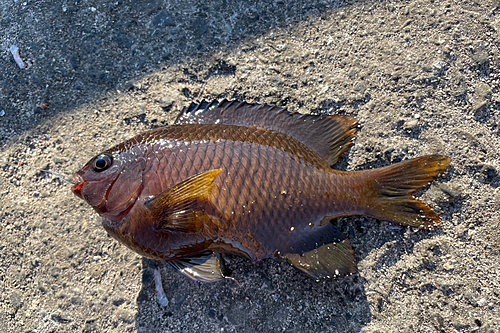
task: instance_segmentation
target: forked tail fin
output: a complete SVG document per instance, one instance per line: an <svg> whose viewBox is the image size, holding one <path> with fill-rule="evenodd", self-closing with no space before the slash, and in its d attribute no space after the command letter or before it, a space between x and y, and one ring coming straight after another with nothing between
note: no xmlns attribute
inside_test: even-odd
<svg viewBox="0 0 500 333"><path fill-rule="evenodd" d="M440 216L424 203L414 198L412 194L417 190L427 185L446 169L450 161L450 157L435 155L428 155L399 163L378 169L368 170L359 174L366 183L368 190L366 194L366 209L365 214L381 220L386 220L400 223L412 226L421 226L425 228L432 228L441 222Z"/></svg>

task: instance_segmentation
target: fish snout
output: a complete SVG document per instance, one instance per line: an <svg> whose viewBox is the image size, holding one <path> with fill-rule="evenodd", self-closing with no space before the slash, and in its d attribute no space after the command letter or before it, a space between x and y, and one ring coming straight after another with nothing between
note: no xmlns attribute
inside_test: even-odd
<svg viewBox="0 0 500 333"><path fill-rule="evenodd" d="M78 174L75 174L73 177L73 186L71 187L71 191L77 196L83 199L83 197L81 193L81 189L83 186L85 182L82 177Z"/></svg>

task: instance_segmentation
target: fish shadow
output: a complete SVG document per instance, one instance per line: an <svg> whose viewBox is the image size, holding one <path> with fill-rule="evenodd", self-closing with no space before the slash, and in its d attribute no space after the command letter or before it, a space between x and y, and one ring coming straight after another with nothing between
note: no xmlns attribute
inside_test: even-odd
<svg viewBox="0 0 500 333"><path fill-rule="evenodd" d="M420 253L416 254L415 247L423 241L432 239L432 237L445 234L442 229L430 230L421 230L384 221L363 217L358 217L354 218L346 218L336 222L351 241L357 262L366 261L364 266L368 265L371 271L378 271L387 269L397 264L405 255L415 255L421 257ZM431 271L435 269L437 265L437 258L432 263L428 262L416 269L420 271L424 269ZM438 251L434 253L440 257L442 253ZM370 258L375 253L374 258Z"/></svg>
<svg viewBox="0 0 500 333"><path fill-rule="evenodd" d="M248 259L228 254L225 258L232 277L236 282L229 280L212 283L204 283L194 282L160 263L147 259L143 259L143 287L138 298L138 312L136 316L136 325L139 332L154 332L169 329L176 331L192 331L192 327L203 326L213 327L213 332L227 331L248 332L271 332L282 331L290 333L295 332L360 332L363 326L370 321L371 316L370 307L364 291L364 279L358 275L335 279L316 281L286 263L278 263L270 258L255 266ZM158 304L153 278L154 270L159 267L162 272L163 285L169 304L164 307ZM158 321L150 322L152 312Z"/></svg>

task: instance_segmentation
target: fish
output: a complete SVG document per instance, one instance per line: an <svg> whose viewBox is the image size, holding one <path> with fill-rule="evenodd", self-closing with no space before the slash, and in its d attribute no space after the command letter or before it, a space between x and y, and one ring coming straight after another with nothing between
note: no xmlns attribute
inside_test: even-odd
<svg viewBox="0 0 500 333"><path fill-rule="evenodd" d="M278 106L223 100L203 101L185 107L172 125L146 131L95 156L73 175L72 192L87 202L102 218L102 225L111 236L142 256L167 263L192 280L210 282L228 278L222 254L236 254L247 258L256 264L267 258L289 263L315 279L343 276L358 273L350 240L343 234L335 221L341 217L360 215L410 226L430 229L441 223L441 217L427 205L414 197L414 192L426 186L444 172L451 160L448 156L428 155L379 168L357 171L343 171L332 168L353 143L359 125L354 117L343 115L316 115L292 113Z"/></svg>

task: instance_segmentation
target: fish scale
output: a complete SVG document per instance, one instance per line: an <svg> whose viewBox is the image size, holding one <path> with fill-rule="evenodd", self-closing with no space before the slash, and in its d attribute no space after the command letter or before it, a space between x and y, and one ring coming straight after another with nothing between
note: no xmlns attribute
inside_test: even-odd
<svg viewBox="0 0 500 333"><path fill-rule="evenodd" d="M185 109L174 125L149 131L124 142L93 158L74 177L73 192L88 202L103 217L103 225L110 235L140 254L153 259L166 261L190 278L211 281L225 277L220 268L219 253L232 253L242 255L257 263L267 256L286 261L315 278L356 272L353 251L349 241L330 220L344 216L364 215L415 226L432 227L440 222L439 216L423 203L413 198L412 193L438 176L450 162L447 157L431 155L377 169L354 172L337 171L330 167L349 146L354 136L355 119L347 116L314 116L288 113L284 109L237 102L224 101L198 104Z"/></svg>
<svg viewBox="0 0 500 333"><path fill-rule="evenodd" d="M238 127L220 129L219 131L211 125L198 126L194 135L181 137L188 143L166 151L160 163L160 173L170 175L162 185L163 188L168 188L191 175L214 169L224 169L215 182L218 189L212 193L212 198L217 209L225 216L232 220L232 211L237 219L232 222L235 229L242 229L244 235L248 229L253 236L258 228L261 235L281 235L274 239L272 246L266 244L271 242L268 236L255 240L261 244L265 244L265 249L261 253L281 251L280 243L286 243L291 226L298 226L296 212L287 208L302 200L295 196L298 189L303 193L314 193L319 190L317 197L323 192L327 192L327 185L319 186L319 177L311 177L310 186L306 181L297 182L301 179L308 179L305 175L307 170L311 170L311 164L292 158L280 149L271 147L268 143L275 140L275 133L269 132L267 136L263 133L260 137L254 135L251 143L240 140L244 134L248 134L249 129ZM208 134L217 137L220 131L234 131L231 135L234 139L216 143L212 142L205 143L206 138L199 133ZM315 206L325 201L315 200L307 208L311 219L318 215L324 216L326 209L323 205ZM251 198L261 208L248 215L243 205ZM284 172L276 173L266 172L270 167L280 163ZM223 158L216 164L209 156L208 150ZM175 128L171 133L164 133L164 137L177 137L182 134ZM219 191L226 181L229 191ZM250 180L263 179L259 184L250 184ZM303 220L306 225L310 223L315 224L319 221ZM147 140L143 150L149 147L151 141ZM330 214L336 213L329 202ZM256 260L260 260L265 255L255 256ZM318 169L316 171L324 174L328 171ZM153 150L160 148L153 145ZM289 193L281 194L288 189ZM261 221L267 221L263 226ZM301 173L302 177L295 177ZM257 133L262 131L254 129Z"/></svg>
<svg viewBox="0 0 500 333"><path fill-rule="evenodd" d="M288 209L301 200L295 196L298 189L303 193L314 193L319 189L318 198L321 192L327 193L327 184L320 186L317 182L319 178L312 178L309 186L303 181L299 184L298 180L308 177L295 177L296 174L303 174L311 166L293 159L284 157L285 153L278 149L271 149L268 145L264 144L258 146L235 140L222 143L219 148L212 144L199 143L200 136L197 132L194 140L189 144L183 147L183 153L173 150L162 159L164 166L161 173L176 175L169 168L176 169L182 171L176 178L172 177L169 183L165 183L163 187L167 188L191 175L217 168L224 170L215 182L218 189L212 193L212 198L218 210L231 220L232 211L237 218L233 223L235 229L250 230L250 234L256 234L256 228L264 235L282 235L276 238L272 247L266 246L268 252L283 251L278 243L284 243L290 228L294 225L298 227L296 220L302 219L306 224L319 222L310 219L305 221L303 216L296 216L298 212ZM313 200L311 206L306 206L309 216L313 218L317 215L324 216L326 209L325 205L315 206L325 201ZM268 173L269 166L277 164L279 159L285 172L277 174ZM243 206L251 199L261 208L249 214ZM225 156L220 163L213 163L213 159L207 158L207 151L214 151L220 156ZM227 191L220 191L220 187L224 186L224 182L230 184ZM240 138L241 128L235 128L235 137ZM264 182L253 184L249 183L254 179L264 179ZM267 237L256 240L262 244L268 244ZM330 214L336 213L329 202ZM262 137L263 143L270 140ZM209 129L204 129L203 133L209 133ZM250 161L259 161L256 163L250 164ZM266 193L267 197L263 197L261 193ZM338 213L345 213L342 208ZM322 169L316 171L326 173ZM261 221L267 221L264 226ZM283 194L287 189L289 193Z"/></svg>

